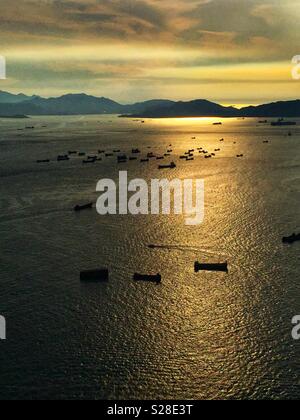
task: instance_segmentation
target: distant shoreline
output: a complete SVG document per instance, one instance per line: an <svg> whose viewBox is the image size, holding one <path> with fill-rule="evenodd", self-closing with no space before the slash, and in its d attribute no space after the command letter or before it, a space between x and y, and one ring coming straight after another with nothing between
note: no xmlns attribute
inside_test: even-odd
<svg viewBox="0 0 300 420"><path fill-rule="evenodd" d="M261 119L266 121L257 121L265 124L278 121L282 118L278 116L262 115L248 115L244 116L228 115L173 115L149 116L125 115L119 114L83 114L51 114L29 115L0 115L0 119L28 119L36 117L78 117L111 117L133 119L137 122L141 122L149 120L179 119L194 119L203 118L218 119L231 120L229 119L242 120L250 119L254 120ZM283 116L280 114L284 120L299 119L300 115L298 116Z"/></svg>
<svg viewBox="0 0 300 420"><path fill-rule="evenodd" d="M168 115L156 116L147 116L125 115L120 115L117 117L122 118L133 119L141 121L144 120L148 120L171 119L197 119L201 118L218 119L235 119L239 120L252 119L268 119L270 123L278 120L282 119L286 120L293 119L299 119L300 115L292 116L285 116L282 114L276 116L264 115L255 115L237 116L231 115L233 116L211 115L174 115L166 116Z"/></svg>
<svg viewBox="0 0 300 420"><path fill-rule="evenodd" d="M0 119L29 119L30 117L26 115L0 115Z"/></svg>
<svg viewBox="0 0 300 420"><path fill-rule="evenodd" d="M292 100L273 102L255 106L249 106L239 109L233 106L226 106L204 99L197 99L189 101L174 101L166 99L156 99L143 102L124 105L108 98L91 96L84 94L69 94L54 98L44 98L37 96L15 95L8 92L0 92L0 115L4 118L11 118L24 119L28 116L81 115L116 115L125 118L175 118L210 117L221 118L233 117L279 118L295 118L300 117L300 100Z"/></svg>

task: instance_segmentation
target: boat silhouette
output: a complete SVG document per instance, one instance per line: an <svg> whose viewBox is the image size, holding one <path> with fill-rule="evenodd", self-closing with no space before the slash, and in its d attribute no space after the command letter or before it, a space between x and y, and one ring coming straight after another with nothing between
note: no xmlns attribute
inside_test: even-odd
<svg viewBox="0 0 300 420"><path fill-rule="evenodd" d="M79 206L81 205L77 205L74 207L74 211L78 212L81 211L88 209L92 209L93 205L93 203L89 203L84 205Z"/></svg>
<svg viewBox="0 0 300 420"><path fill-rule="evenodd" d="M159 169L174 169L176 168L176 164L173 162L169 165L161 165L160 164Z"/></svg>
<svg viewBox="0 0 300 420"><path fill-rule="evenodd" d="M141 281L157 283L157 284L161 283L162 279L162 278L160 274L152 275L147 275L135 273L133 277L134 281Z"/></svg>
<svg viewBox="0 0 300 420"><path fill-rule="evenodd" d="M196 274L197 273L200 271L215 271L224 272L228 273L228 262L222 263L203 263L195 262L195 266L194 266Z"/></svg>
<svg viewBox="0 0 300 420"><path fill-rule="evenodd" d="M278 121L270 123L272 124L270 125L274 127L289 126L293 126L297 125L297 123L293 121L286 121L283 119L278 119Z"/></svg>
<svg viewBox="0 0 300 420"><path fill-rule="evenodd" d="M292 235L287 237L283 237L282 242L283 240L283 243L293 244L295 242L300 241L300 233L298 234L293 233Z"/></svg>
<svg viewBox="0 0 300 420"><path fill-rule="evenodd" d="M108 282L109 280L109 273L108 269L102 268L100 269L99 269L83 271L80 274L80 281L83 282Z"/></svg>
<svg viewBox="0 0 300 420"><path fill-rule="evenodd" d="M59 155L57 158L57 160L58 162L63 161L69 161L70 159L68 155Z"/></svg>

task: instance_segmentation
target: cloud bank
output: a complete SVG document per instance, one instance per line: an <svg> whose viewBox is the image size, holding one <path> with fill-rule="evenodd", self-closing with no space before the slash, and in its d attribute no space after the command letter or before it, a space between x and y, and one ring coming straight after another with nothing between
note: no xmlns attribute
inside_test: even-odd
<svg viewBox="0 0 300 420"><path fill-rule="evenodd" d="M272 99L272 86L282 98L295 97L295 85L290 76L290 61L293 56L300 53L300 35L298 30L300 19L299 1L290 0L111 0L11 0L1 9L0 26L2 45L0 53L8 59L8 73L7 88L49 95L54 95L68 91L85 91L95 94L107 94L119 100L129 101L160 96L187 99L192 96L206 97L225 102L255 102L253 88L256 82L260 85L260 97L256 101Z"/></svg>

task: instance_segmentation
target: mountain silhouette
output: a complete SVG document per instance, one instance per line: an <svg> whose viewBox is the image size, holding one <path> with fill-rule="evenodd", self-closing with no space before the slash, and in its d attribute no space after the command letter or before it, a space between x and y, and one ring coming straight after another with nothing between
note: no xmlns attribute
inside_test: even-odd
<svg viewBox="0 0 300 420"><path fill-rule="evenodd" d="M155 99L157 100L151 100L130 105L127 105L123 106L123 110L122 112L126 113L130 113L132 114L137 113L141 114L150 111L151 109L155 109L158 108L163 110L175 104L175 101Z"/></svg>
<svg viewBox="0 0 300 420"><path fill-rule="evenodd" d="M38 97L34 96L28 96L21 93L22 94L15 95L8 92L2 91L0 91L0 105L1 103L8 104L15 104L20 103L32 100Z"/></svg>
<svg viewBox="0 0 300 420"><path fill-rule="evenodd" d="M84 94L69 94L56 98L44 98L36 96L30 97L22 94L16 95L6 92L0 92L0 115L4 116L13 115L75 115L106 114L142 113L154 107L164 107L169 106L175 102L164 100L153 100L137 103L130 105L122 105L108 98L100 97L100 98Z"/></svg>
<svg viewBox="0 0 300 420"><path fill-rule="evenodd" d="M94 114L117 114L121 111L121 107L118 103L106 98L98 98L84 94L69 94L56 98L51 98L47 99L41 98L34 99L28 103L25 104L25 108L28 105L33 105L39 108L39 115L61 115Z"/></svg>
<svg viewBox="0 0 300 420"><path fill-rule="evenodd" d="M254 107L246 107L241 110L242 116L251 117L279 117L277 118L286 117L300 117L300 100L296 100L294 101L283 101L266 104Z"/></svg>
<svg viewBox="0 0 300 420"><path fill-rule="evenodd" d="M233 107L224 107L218 104L205 100L196 100L188 102L179 102L173 103L169 106L160 107L160 106L152 107L141 114L133 115L133 117L165 118L184 117L196 117L200 116L205 117L231 117L239 115L239 111Z"/></svg>
<svg viewBox="0 0 300 420"><path fill-rule="evenodd" d="M257 106L252 106L239 109L232 107L225 107L221 105L207 100L201 99L185 102L181 101L177 102L163 99L159 99L125 105L104 97L97 97L84 94L68 94L55 98L44 98L37 96L29 96L21 94L15 95L8 92L0 91L0 116L29 115L89 115L114 114L132 118L163 118L186 117L296 117L300 117L300 100L276 102Z"/></svg>

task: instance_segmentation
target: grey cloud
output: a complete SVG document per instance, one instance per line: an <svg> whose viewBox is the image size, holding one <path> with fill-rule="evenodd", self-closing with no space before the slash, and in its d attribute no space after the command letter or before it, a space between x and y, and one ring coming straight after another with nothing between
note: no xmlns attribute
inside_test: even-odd
<svg viewBox="0 0 300 420"><path fill-rule="evenodd" d="M256 0L212 0L203 4L199 4L193 11L183 14L187 17L199 20L196 24L183 34L186 37L193 38L193 34L195 30L204 31L209 31L217 33L226 32L232 32L236 33L236 40L242 42L252 37L268 37L271 39L277 39L288 32L291 25L295 27L295 36L297 36L295 25L299 25L298 21L294 19L288 8L288 2L285 0L266 0L262 1Z"/></svg>
<svg viewBox="0 0 300 420"><path fill-rule="evenodd" d="M155 26L161 27L165 27L167 22L167 17L165 13L163 13L159 4L154 5L150 2L146 0L97 0L98 5L107 7L116 13L116 15L126 16L129 18L136 18L151 24Z"/></svg>

